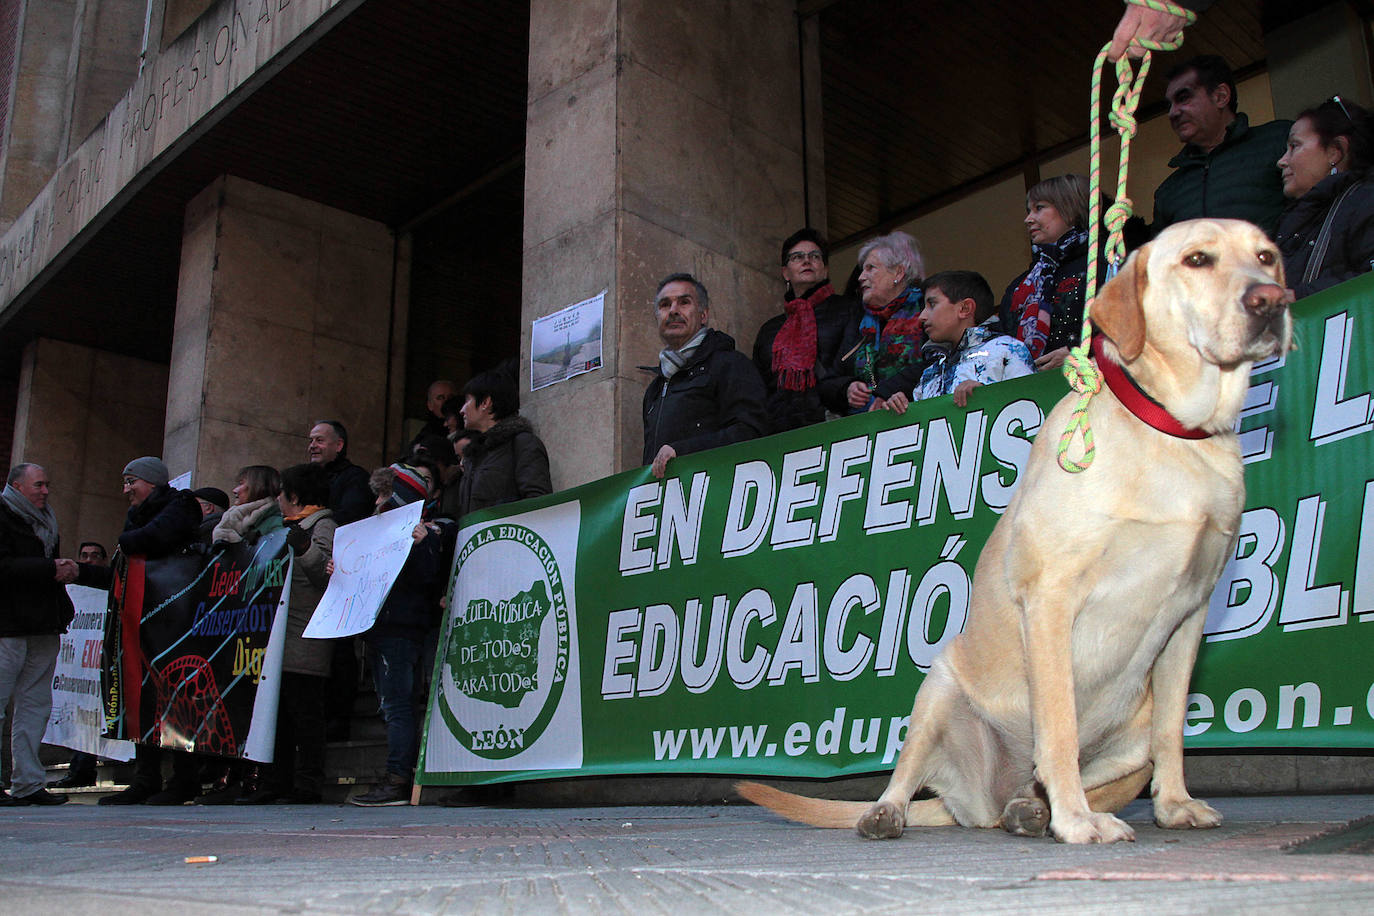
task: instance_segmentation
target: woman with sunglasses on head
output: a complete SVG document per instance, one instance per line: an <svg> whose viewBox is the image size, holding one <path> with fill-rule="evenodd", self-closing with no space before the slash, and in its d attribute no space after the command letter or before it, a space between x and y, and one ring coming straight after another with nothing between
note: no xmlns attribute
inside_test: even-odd
<svg viewBox="0 0 1374 916"><path fill-rule="evenodd" d="M1281 217L1276 238L1283 257L1287 282L1298 299L1370 271L1374 257L1374 184L1369 179L1374 160L1374 118L1360 106L1336 96L1302 112L1292 124L1286 152L1277 162L1282 175L1284 193L1292 202Z"/></svg>

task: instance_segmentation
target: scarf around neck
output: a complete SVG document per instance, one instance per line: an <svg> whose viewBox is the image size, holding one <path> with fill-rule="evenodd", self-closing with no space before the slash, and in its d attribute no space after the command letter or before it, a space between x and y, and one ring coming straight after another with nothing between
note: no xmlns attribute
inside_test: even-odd
<svg viewBox="0 0 1374 916"><path fill-rule="evenodd" d="M669 379L693 357L697 349L705 339L709 328L703 326L682 348L675 350L668 348L661 350L659 356L659 368L665 379Z"/></svg>
<svg viewBox="0 0 1374 916"><path fill-rule="evenodd" d="M1035 262L1012 295L1012 313L1019 313L1016 336L1026 344L1034 360L1042 355L1047 345L1052 319L1051 311L1053 292L1050 287L1057 269L1068 257L1068 252L1086 242L1088 236L1086 228L1070 228L1055 244L1033 246Z"/></svg>
<svg viewBox="0 0 1374 916"><path fill-rule="evenodd" d="M914 285L908 287L891 302L880 308L865 306L865 314L860 323L861 340L856 355L855 365L859 376L873 386L909 365L918 364L921 360L921 348L926 336L919 318L924 298L920 286Z"/></svg>
<svg viewBox="0 0 1374 916"><path fill-rule="evenodd" d="M38 509L21 493L13 485L7 484L0 496L13 511L30 524L34 534L44 543L45 557L53 558L58 542L58 530L55 515L49 507Z"/></svg>
<svg viewBox="0 0 1374 916"><path fill-rule="evenodd" d="M302 506L298 513L283 516L284 522L294 522L301 521L324 509L324 506L312 505Z"/></svg>
<svg viewBox="0 0 1374 916"><path fill-rule="evenodd" d="M785 302L785 319L774 338L772 349L772 368L779 390L804 391L816 386L814 367L817 359L817 333L815 309L833 294L833 286L826 282L814 287L806 296L790 297Z"/></svg>

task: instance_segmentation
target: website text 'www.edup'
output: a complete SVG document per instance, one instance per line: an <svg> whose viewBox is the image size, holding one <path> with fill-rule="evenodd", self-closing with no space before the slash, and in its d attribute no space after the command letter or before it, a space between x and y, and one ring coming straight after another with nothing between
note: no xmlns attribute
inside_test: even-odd
<svg viewBox="0 0 1374 916"><path fill-rule="evenodd" d="M813 753L823 756L837 754L843 749L854 755L871 754L882 748L884 764L891 763L899 752L910 716L861 718L845 723L846 707L834 709L833 716L816 726L804 721L794 722L783 731L781 741L769 741L768 725L725 726L653 731L654 760L707 760L720 758L745 759L773 757L780 753L792 757Z"/></svg>

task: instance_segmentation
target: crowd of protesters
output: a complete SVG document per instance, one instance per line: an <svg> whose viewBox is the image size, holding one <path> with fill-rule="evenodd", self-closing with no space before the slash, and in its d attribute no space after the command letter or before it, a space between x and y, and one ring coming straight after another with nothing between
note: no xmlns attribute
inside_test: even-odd
<svg viewBox="0 0 1374 916"><path fill-rule="evenodd" d="M459 517L472 511L551 492L547 452L520 413L517 382L508 366L476 375L458 395L448 381L431 386L430 419L396 462L369 472L348 460L348 428L338 420L322 420L309 430L305 462L282 469L256 464L239 469L228 493L216 487L175 490L166 464L152 455L132 459L123 469L122 486L130 507L117 546L125 555L156 559L182 553L204 554L282 530L292 557L273 763L255 764L138 744L132 778L125 789L100 798L101 805L258 804L313 804L323 800L326 748L334 716L350 719L358 678L358 648L373 679L386 736L386 774L372 789L349 800L363 807L409 803L426 698ZM46 503L51 484L43 467L25 462L12 468L0 503L0 579L5 585L0 617L1 708L11 700L14 771L0 806L59 805L69 796L49 791L38 753L52 705L51 689L61 635L74 618L67 583L109 588L113 577L100 544L82 544L81 561L61 558L56 518ZM306 639L305 630L333 572L333 541L339 526L417 502L424 503L405 561L371 628L359 639ZM95 784L95 758L80 754L53 789ZM335 684L347 695L348 709L330 709ZM461 416L463 429L446 430L445 416Z"/></svg>
<svg viewBox="0 0 1374 916"><path fill-rule="evenodd" d="M139 745L132 782L101 804L224 804L313 803L323 799L325 743L347 733L362 660L372 675L387 741L386 777L352 802L368 806L409 802L427 686L459 520L470 512L552 492L548 453L529 421L519 414L519 387L510 364L456 385L436 380L427 391L425 422L396 463L370 471L349 461L347 428L338 420L322 420L309 430L306 462L282 470L254 464L239 471L229 495L213 486L187 492L171 488L168 469L157 457L135 458L123 470L123 489L131 507L117 545L123 553L153 558L240 541L284 528L293 558L275 753L272 765L231 764ZM797 230L781 244L782 311L758 329L750 358L710 323L711 300L704 282L689 273L672 273L657 285L653 306L663 347L643 395L644 463L660 478L678 456L871 410L905 411L912 400L948 395L962 409L980 386L1059 367L1081 331L1088 262L1103 255L1089 247L1089 186L1081 174L1039 180L1027 192L1025 218L1032 260L996 300L987 279L968 269L927 273L917 240L897 230L863 244L853 279L842 293L831 284L827 240L811 227ZM1155 195L1154 223L1132 228L1135 245L1174 222L1201 216L1249 219L1273 234L1286 266L1290 302L1368 271L1374 263L1374 119L1338 95L1287 120L1252 126L1239 107L1235 81L1222 59L1205 55L1182 63L1168 74L1169 120L1183 146ZM57 522L47 504L50 482L42 466L22 462L10 470L0 506L0 722L11 700L13 767L3 805L60 805L67 797L47 791L37 751L51 707L50 689L59 636L73 617L66 584L109 585L104 547L83 542L79 561L61 558ZM372 628L357 640L305 640L304 630L333 571L333 539L338 526L422 501L407 559ZM68 788L94 782L94 759L81 755L58 786Z"/></svg>

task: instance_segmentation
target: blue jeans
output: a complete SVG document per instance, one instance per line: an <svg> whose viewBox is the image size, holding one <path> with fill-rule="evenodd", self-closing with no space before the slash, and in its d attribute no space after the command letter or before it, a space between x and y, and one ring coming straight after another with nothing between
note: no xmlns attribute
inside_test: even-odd
<svg viewBox="0 0 1374 916"><path fill-rule="evenodd" d="M386 727L388 751L386 767L388 773L410 779L417 759L418 747L417 715L414 691L419 672L422 642L401 636L380 636L367 640L367 657L372 670L382 717Z"/></svg>

